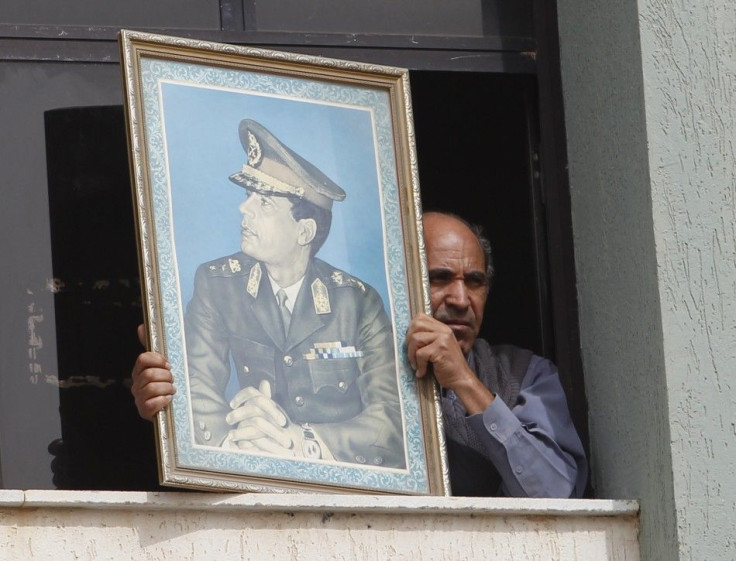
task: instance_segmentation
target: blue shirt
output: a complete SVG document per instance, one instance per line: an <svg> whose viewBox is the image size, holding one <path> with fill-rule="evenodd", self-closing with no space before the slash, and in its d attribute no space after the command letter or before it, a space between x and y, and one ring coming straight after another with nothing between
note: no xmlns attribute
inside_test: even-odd
<svg viewBox="0 0 736 561"><path fill-rule="evenodd" d="M517 404L511 409L499 398L494 399L484 412L468 416L467 422L483 445L486 453L502 477L500 494L504 496L523 497L581 497L585 491L588 469L583 447L570 417L566 399L555 364L546 359L533 355L521 384ZM455 409L465 410L455 393L449 390L446 399L452 400Z"/></svg>

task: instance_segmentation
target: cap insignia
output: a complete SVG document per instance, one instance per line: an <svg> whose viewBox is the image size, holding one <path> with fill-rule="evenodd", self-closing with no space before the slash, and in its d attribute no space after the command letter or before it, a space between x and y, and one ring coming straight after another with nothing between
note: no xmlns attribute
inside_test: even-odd
<svg viewBox="0 0 736 561"><path fill-rule="evenodd" d="M247 163L249 166L256 167L261 163L262 153L260 145L257 139L252 132L248 131L248 148L247 153L248 159Z"/></svg>
<svg viewBox="0 0 736 561"><path fill-rule="evenodd" d="M331 310L328 291L326 286L319 278L314 280L311 286L315 312L318 314L326 314L331 313Z"/></svg>
<svg viewBox="0 0 736 561"><path fill-rule="evenodd" d="M262 274L260 263L257 263L251 268L247 284L247 291L252 297L256 298L258 294L259 287Z"/></svg>

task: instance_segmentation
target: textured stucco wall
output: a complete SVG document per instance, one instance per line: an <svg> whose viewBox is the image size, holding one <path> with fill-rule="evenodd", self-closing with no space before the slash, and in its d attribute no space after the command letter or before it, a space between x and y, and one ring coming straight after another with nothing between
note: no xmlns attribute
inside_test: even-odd
<svg viewBox="0 0 736 561"><path fill-rule="evenodd" d="M676 507L681 559L732 559L736 554L736 489L734 471L736 462L736 228L736 4L733 0L665 1L640 1L640 18L654 221L668 390Z"/></svg>
<svg viewBox="0 0 736 561"><path fill-rule="evenodd" d="M735 5L732 0L690 2L561 0L558 5L582 345L590 419L593 474L598 496L641 499L642 559L723 559L733 557L733 526L736 486L732 485L736 448L733 377L736 348L736 228L734 138L734 85Z"/></svg>

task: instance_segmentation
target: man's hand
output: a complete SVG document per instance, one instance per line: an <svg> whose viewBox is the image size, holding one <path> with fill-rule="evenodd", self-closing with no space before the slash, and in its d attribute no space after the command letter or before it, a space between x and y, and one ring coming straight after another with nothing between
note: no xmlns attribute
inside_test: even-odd
<svg viewBox="0 0 736 561"><path fill-rule="evenodd" d="M463 403L469 414L481 412L493 401L494 396L477 377L469 366L457 340L450 327L428 315L420 313L411 320L405 340L410 363L420 378L426 375L430 362L436 380L442 387L453 390Z"/></svg>
<svg viewBox="0 0 736 561"><path fill-rule="evenodd" d="M132 371L132 385L131 389L139 415L150 422L160 410L170 403L176 390L173 384L173 377L170 370L171 366L162 355L152 352L146 352L139 354ZM141 344L145 345L145 329L142 324L138 329L138 334Z"/></svg>
<svg viewBox="0 0 736 561"><path fill-rule="evenodd" d="M171 366L161 354L150 352L146 352L139 355L135 363L132 373L133 383L131 389L139 415L146 420L152 420L158 412L171 402L176 389L173 385L173 377L170 370Z"/></svg>
<svg viewBox="0 0 736 561"><path fill-rule="evenodd" d="M227 437L226 442L233 443L243 450L260 451L283 456L302 456L302 449L303 431L300 426L292 423L281 407L271 399L271 390L269 382L264 380L257 389L253 387L247 387L238 392L230 402L233 410L227 415L226 420L230 425L236 425Z"/></svg>

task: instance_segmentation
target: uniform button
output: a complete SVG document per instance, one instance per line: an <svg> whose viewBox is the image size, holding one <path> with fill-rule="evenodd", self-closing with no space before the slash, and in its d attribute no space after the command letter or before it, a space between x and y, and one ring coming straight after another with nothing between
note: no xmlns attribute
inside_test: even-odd
<svg viewBox="0 0 736 561"><path fill-rule="evenodd" d="M366 461L365 457L361 456L363 455L359 455L355 457L355 458L358 463L364 464Z"/></svg>
<svg viewBox="0 0 736 561"><path fill-rule="evenodd" d="M293 359L290 355L286 355L283 359L284 364L289 367L293 365Z"/></svg>
<svg viewBox="0 0 736 561"><path fill-rule="evenodd" d="M203 435L203 437L205 441L209 441L211 438L211 432L209 431L205 431Z"/></svg>
<svg viewBox="0 0 736 561"><path fill-rule="evenodd" d="M339 383L338 381L338 387L340 390L344 390L346 387L346 383L344 381L340 381Z"/></svg>
<svg viewBox="0 0 736 561"><path fill-rule="evenodd" d="M243 366L243 373L245 374L249 374L250 370L248 366Z"/></svg>
<svg viewBox="0 0 736 561"><path fill-rule="evenodd" d="M206 427L206 425L203 420L202 422L201 419L198 423L199 428L200 430L204 430Z"/></svg>
<svg viewBox="0 0 736 561"><path fill-rule="evenodd" d="M514 469L514 470L517 474L521 474L523 472L523 468L521 465L517 465Z"/></svg>
<svg viewBox="0 0 736 561"><path fill-rule="evenodd" d="M303 406L304 404L304 398L301 396L296 396L294 400L297 406Z"/></svg>
<svg viewBox="0 0 736 561"><path fill-rule="evenodd" d="M382 465L383 462L383 458L380 456L376 456L373 461L374 465Z"/></svg>
<svg viewBox="0 0 736 561"><path fill-rule="evenodd" d="M497 425L496 423L492 423L490 426L490 430L495 431L497 430Z"/></svg>

